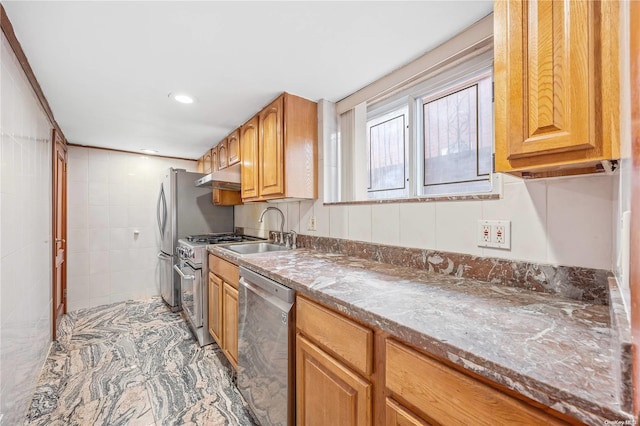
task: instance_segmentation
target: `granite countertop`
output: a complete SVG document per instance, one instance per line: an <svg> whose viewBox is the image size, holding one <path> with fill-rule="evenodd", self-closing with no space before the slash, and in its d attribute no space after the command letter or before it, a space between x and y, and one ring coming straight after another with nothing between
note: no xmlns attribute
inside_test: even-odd
<svg viewBox="0 0 640 426"><path fill-rule="evenodd" d="M455 277L336 254L303 249L241 256L223 248L210 246L211 252L280 282L339 311L476 373L556 410L567 414L589 424L603 424L605 420L631 420L631 416L620 408L619 383L615 373L620 371L608 307L522 289L501 286L475 280Z"/></svg>

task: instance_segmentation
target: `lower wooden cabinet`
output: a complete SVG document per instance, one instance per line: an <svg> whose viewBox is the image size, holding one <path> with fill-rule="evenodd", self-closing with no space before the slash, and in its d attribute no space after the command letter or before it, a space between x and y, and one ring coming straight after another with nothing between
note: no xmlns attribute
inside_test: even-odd
<svg viewBox="0 0 640 426"><path fill-rule="evenodd" d="M419 416L438 424L512 425L565 425L566 423L488 385L392 339L386 339L385 352L385 383L392 397L417 408L420 412ZM397 405L392 405L391 410L398 412ZM417 413L406 412L413 416L418 417Z"/></svg>
<svg viewBox="0 0 640 426"><path fill-rule="evenodd" d="M296 425L377 425L398 426L453 425L562 425L579 423L549 408L542 408L537 404L501 386L467 373L463 370L402 343L383 331L371 329L342 314L305 297L297 296L296 303Z"/></svg>
<svg viewBox="0 0 640 426"><path fill-rule="evenodd" d="M238 349L238 293L239 271L238 266L219 257L209 254L209 319L208 330L232 365L237 369Z"/></svg>
<svg viewBox="0 0 640 426"><path fill-rule="evenodd" d="M330 425L357 426L372 425L372 385L347 367L312 343L299 333L296 338L296 372L297 390L296 395L297 425L321 426Z"/></svg>
<svg viewBox="0 0 640 426"><path fill-rule="evenodd" d="M224 345L223 350L225 354L235 367L237 368L238 351L238 290L228 283L224 281L223 285L222 310L224 318L223 321L223 339Z"/></svg>
<svg viewBox="0 0 640 426"><path fill-rule="evenodd" d="M388 426L426 426L430 424L419 418L409 410L390 398L386 398L385 409L385 424Z"/></svg>
<svg viewBox="0 0 640 426"><path fill-rule="evenodd" d="M218 343L221 347L223 346L222 323L223 320L222 315L222 300L223 282L219 277L212 273L209 273L209 289L208 314L209 322L208 329L210 334Z"/></svg>

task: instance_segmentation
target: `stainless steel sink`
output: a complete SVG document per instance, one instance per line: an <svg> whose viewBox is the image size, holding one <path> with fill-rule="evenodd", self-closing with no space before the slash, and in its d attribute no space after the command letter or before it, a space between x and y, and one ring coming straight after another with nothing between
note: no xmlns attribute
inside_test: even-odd
<svg viewBox="0 0 640 426"><path fill-rule="evenodd" d="M263 242L258 243L238 244L230 245L223 248L230 250L236 253L243 254L252 254L270 252L290 250L287 247L275 244Z"/></svg>

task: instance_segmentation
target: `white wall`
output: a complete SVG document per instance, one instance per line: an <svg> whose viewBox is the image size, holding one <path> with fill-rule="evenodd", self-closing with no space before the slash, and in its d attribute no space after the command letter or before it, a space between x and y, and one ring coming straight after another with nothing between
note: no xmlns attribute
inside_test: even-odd
<svg viewBox="0 0 640 426"><path fill-rule="evenodd" d="M156 220L156 204L159 186L163 172L170 167L182 168L195 172L196 161L179 160L82 147L69 147L68 180L68 311L132 299L149 297L159 294L156 266L159 247ZM136 238L134 231L140 232Z"/></svg>
<svg viewBox="0 0 640 426"><path fill-rule="evenodd" d="M3 416L0 423L9 425L21 424L42 365L46 357L51 337L51 313L52 309L51 278L51 126L3 33L0 54L0 132L1 138L0 161L1 167L0 180L0 412Z"/></svg>
<svg viewBox="0 0 640 426"><path fill-rule="evenodd" d="M497 200L445 201L432 202L362 205L324 205L322 200L285 203L277 204L286 216L285 230L292 229L299 233L418 248L431 249L552 264L587 267L611 270L613 266L614 200L617 189L615 176L598 175L527 181L502 174L503 197ZM332 111L324 101L319 109L319 194L323 193L323 182L332 181L323 177L326 172L335 173L332 153L335 149L335 121L322 116L322 111ZM512 247L509 251L477 247L476 242L477 220L512 220ZM251 203L235 208L236 226L245 228L246 233L265 237L268 230L278 230L279 216L270 212L262 225L256 221L267 203ZM309 218L316 217L316 231L308 230ZM328 159L326 171L324 158Z"/></svg>

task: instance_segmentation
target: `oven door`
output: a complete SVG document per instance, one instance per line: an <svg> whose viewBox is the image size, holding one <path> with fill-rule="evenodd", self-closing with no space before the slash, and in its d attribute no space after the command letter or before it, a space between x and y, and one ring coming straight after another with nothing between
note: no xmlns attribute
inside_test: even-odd
<svg viewBox="0 0 640 426"><path fill-rule="evenodd" d="M180 276L181 288L182 307L194 327L198 328L203 326L202 297L202 270L193 268L187 264L182 265L176 264L174 268Z"/></svg>

